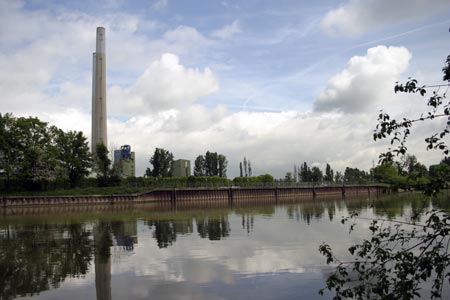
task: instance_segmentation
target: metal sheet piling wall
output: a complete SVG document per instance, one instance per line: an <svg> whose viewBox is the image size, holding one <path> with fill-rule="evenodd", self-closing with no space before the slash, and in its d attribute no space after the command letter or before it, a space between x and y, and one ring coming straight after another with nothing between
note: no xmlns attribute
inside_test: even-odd
<svg viewBox="0 0 450 300"><path fill-rule="evenodd" d="M314 201L317 199L323 199L341 197L366 197L377 196L387 191L387 188L382 186L320 186L318 187L274 187L252 188L207 188L185 189L168 189L154 190L139 194L127 195L100 195L78 196L27 196L1 197L1 207L44 206L66 205L105 204L146 203L154 203L164 205L175 205L181 203L188 203L191 205L202 207L206 206L211 207L228 205L230 207L235 204L292 203L306 201Z"/></svg>

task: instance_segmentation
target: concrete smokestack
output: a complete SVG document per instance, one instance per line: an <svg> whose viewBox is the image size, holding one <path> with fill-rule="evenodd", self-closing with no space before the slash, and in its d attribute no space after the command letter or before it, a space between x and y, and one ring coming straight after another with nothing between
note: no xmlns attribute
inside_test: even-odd
<svg viewBox="0 0 450 300"><path fill-rule="evenodd" d="M91 145L92 149L92 153L95 153L95 149L97 145L102 143L107 147L107 118L106 95L106 68L105 45L105 29L102 27L98 27L96 37L96 51L93 55L93 74L92 97L92 141Z"/></svg>

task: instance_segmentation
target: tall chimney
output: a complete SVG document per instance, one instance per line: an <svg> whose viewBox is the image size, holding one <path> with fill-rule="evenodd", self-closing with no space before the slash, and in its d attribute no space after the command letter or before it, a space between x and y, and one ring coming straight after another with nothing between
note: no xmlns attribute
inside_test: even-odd
<svg viewBox="0 0 450 300"><path fill-rule="evenodd" d="M106 95L106 68L105 45L105 29L102 27L98 27L96 37L96 51L93 55L93 74L92 97L92 141L91 145L92 149L92 153L95 153L96 146L101 143L107 146L107 118Z"/></svg>

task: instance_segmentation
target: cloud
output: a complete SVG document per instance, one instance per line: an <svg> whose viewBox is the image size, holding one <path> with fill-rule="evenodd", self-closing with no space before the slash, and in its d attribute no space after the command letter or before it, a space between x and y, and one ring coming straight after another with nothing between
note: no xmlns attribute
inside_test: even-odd
<svg viewBox="0 0 450 300"><path fill-rule="evenodd" d="M232 24L226 25L222 28L213 32L212 35L218 38L223 39L227 39L231 37L236 34L240 33L241 31L240 25L239 21L236 20L231 23Z"/></svg>
<svg viewBox="0 0 450 300"><path fill-rule="evenodd" d="M168 0L159 0L155 2L154 2L152 6L152 8L156 10L160 10L166 8L168 4Z"/></svg>
<svg viewBox="0 0 450 300"><path fill-rule="evenodd" d="M386 0L349 0L337 8L328 12L322 20L321 25L322 29L331 35L352 37L361 35L367 32L396 23L400 23L410 21L417 19L424 19L439 11L448 11L450 8L450 2L446 0L437 0L432 2L425 0L417 0L413 1L405 0L398 0L394 1Z"/></svg>
<svg viewBox="0 0 450 300"><path fill-rule="evenodd" d="M345 69L330 79L325 89L317 98L314 103L314 111L319 112L324 112L337 111L347 113L357 113L372 110L381 102L390 98L393 94L393 85L400 75L407 69L412 54L404 47L394 47L378 46L373 48L368 49L366 56L355 56L350 59Z"/></svg>
<svg viewBox="0 0 450 300"><path fill-rule="evenodd" d="M205 68L203 72L198 69L187 68L180 64L178 56L168 53L166 53L161 56L160 60L153 62L144 72L130 88L123 89L117 86L111 88L109 94L111 100L113 113L120 114L124 112L136 114L142 114L189 106L199 98L210 94L218 90L219 87L217 79L209 68Z"/></svg>

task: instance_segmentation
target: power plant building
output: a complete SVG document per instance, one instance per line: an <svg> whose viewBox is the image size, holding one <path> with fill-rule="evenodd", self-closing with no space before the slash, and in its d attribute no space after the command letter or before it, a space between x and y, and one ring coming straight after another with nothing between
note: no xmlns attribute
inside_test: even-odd
<svg viewBox="0 0 450 300"><path fill-rule="evenodd" d="M191 176L190 160L179 159L174 161L172 167L172 176L177 177L184 177Z"/></svg>
<svg viewBox="0 0 450 300"><path fill-rule="evenodd" d="M123 145L120 150L115 150L114 153L114 167L115 167L117 171L119 176L124 178L129 177L135 177L135 153L131 151L131 147L128 145Z"/></svg>
<svg viewBox="0 0 450 300"><path fill-rule="evenodd" d="M107 147L107 118L106 95L106 67L105 44L105 28L98 26L96 34L96 52L93 53L93 68L92 91L92 142L91 140L92 153L95 153L96 146L99 144L103 144Z"/></svg>

